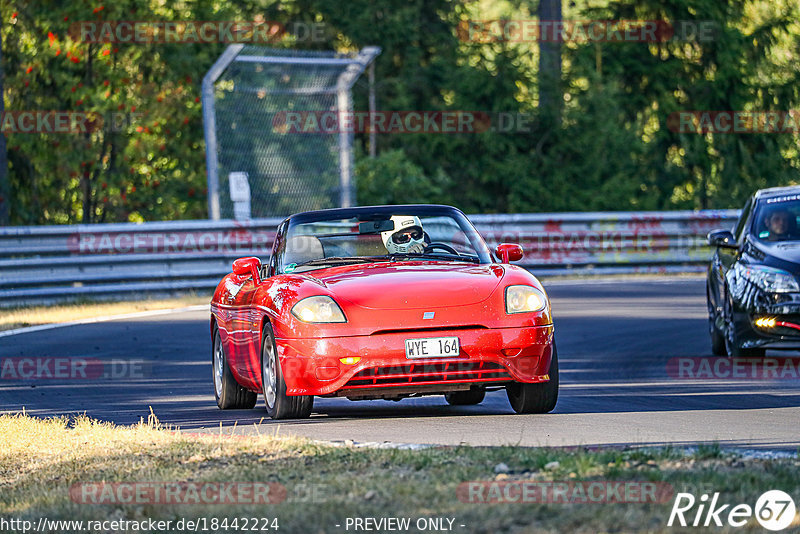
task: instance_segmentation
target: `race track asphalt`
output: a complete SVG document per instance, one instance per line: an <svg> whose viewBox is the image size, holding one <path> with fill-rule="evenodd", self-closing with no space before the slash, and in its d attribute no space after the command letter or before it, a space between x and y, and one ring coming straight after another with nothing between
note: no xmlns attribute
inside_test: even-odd
<svg viewBox="0 0 800 534"><path fill-rule="evenodd" d="M95 418L128 425L148 416L151 408L160 421L193 432L222 432L295 434L323 440L391 443L553 446L658 445L692 446L702 442L716 442L725 447L796 451L800 445L800 379L785 374L783 379L736 377L728 362L718 366L713 376L701 375L691 380L674 372L683 364L697 373L699 361L678 358L710 358L703 279L687 278L596 281L553 281L545 284L552 301L561 368L560 398L554 414L515 416L503 391L490 393L480 406L450 408L441 397L425 397L395 402L316 398L314 412L309 420L273 422L266 417L262 399L254 410L220 412L215 405L211 383L208 311L200 310L80 325L0 337L0 366L13 357L85 358L120 363L105 367L123 376L92 379L14 379L6 370L0 383L0 411L43 416L84 413ZM139 361L133 368L126 362Z"/></svg>

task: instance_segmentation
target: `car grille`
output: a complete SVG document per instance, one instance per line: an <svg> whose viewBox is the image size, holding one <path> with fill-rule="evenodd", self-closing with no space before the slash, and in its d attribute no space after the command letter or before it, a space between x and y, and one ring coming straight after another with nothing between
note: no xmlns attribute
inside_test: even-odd
<svg viewBox="0 0 800 534"><path fill-rule="evenodd" d="M342 389L349 389L372 388L378 386L400 386L434 384L441 383L504 382L512 379L506 368L496 362L477 361L437 362L423 361L399 365L375 367L364 369L355 374L345 385Z"/></svg>

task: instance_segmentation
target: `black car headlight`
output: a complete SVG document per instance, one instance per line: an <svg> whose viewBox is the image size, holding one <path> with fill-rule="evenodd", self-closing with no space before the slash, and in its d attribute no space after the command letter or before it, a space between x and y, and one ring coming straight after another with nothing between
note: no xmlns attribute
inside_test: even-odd
<svg viewBox="0 0 800 534"><path fill-rule="evenodd" d="M547 306L547 298L543 293L534 287L523 285L513 285L507 287L505 291L505 301L506 313L511 314L529 312L536 312L544 310Z"/></svg>
<svg viewBox="0 0 800 534"><path fill-rule="evenodd" d="M737 277L745 279L752 283L762 290L771 293L783 293L800 292L800 286L795 276L788 272L783 270L761 265L745 265L737 263L734 267L734 271Z"/></svg>

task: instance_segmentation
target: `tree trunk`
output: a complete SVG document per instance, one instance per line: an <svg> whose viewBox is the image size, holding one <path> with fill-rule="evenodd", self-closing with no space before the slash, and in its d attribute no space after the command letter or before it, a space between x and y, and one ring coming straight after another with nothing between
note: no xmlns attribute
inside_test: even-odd
<svg viewBox="0 0 800 534"><path fill-rule="evenodd" d="M541 118L552 126L557 126L560 122L562 103L561 80L562 67L560 34L555 31L556 25L562 21L562 11L561 0L539 0L538 15L542 30L540 35L539 58L539 109Z"/></svg>
<svg viewBox="0 0 800 534"><path fill-rule="evenodd" d="M6 138L4 134L0 133L0 226L7 226L10 222L10 187L8 173L8 164ZM2 61L2 34L0 34L0 118L5 111L4 104L4 71Z"/></svg>

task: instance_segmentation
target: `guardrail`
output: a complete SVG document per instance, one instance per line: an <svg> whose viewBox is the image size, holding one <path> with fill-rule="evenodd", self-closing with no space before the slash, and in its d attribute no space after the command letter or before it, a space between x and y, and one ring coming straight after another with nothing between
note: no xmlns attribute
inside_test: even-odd
<svg viewBox="0 0 800 534"><path fill-rule="evenodd" d="M239 257L253 255L268 260L279 219L260 219L246 222L222 221L183 221L134 224L115 224L0 228L0 303L7 306L23 302L50 302L62 299L99 298L120 294L173 292L191 290L211 293L221 277L230 271L230 262ZM498 215L471 215L470 219L492 247L501 242L519 242L526 251L521 264L536 274L554 276L591 273L693 272L702 270L711 255L704 236L712 229L732 226L738 215L737 209L692 212L620 212Z"/></svg>

